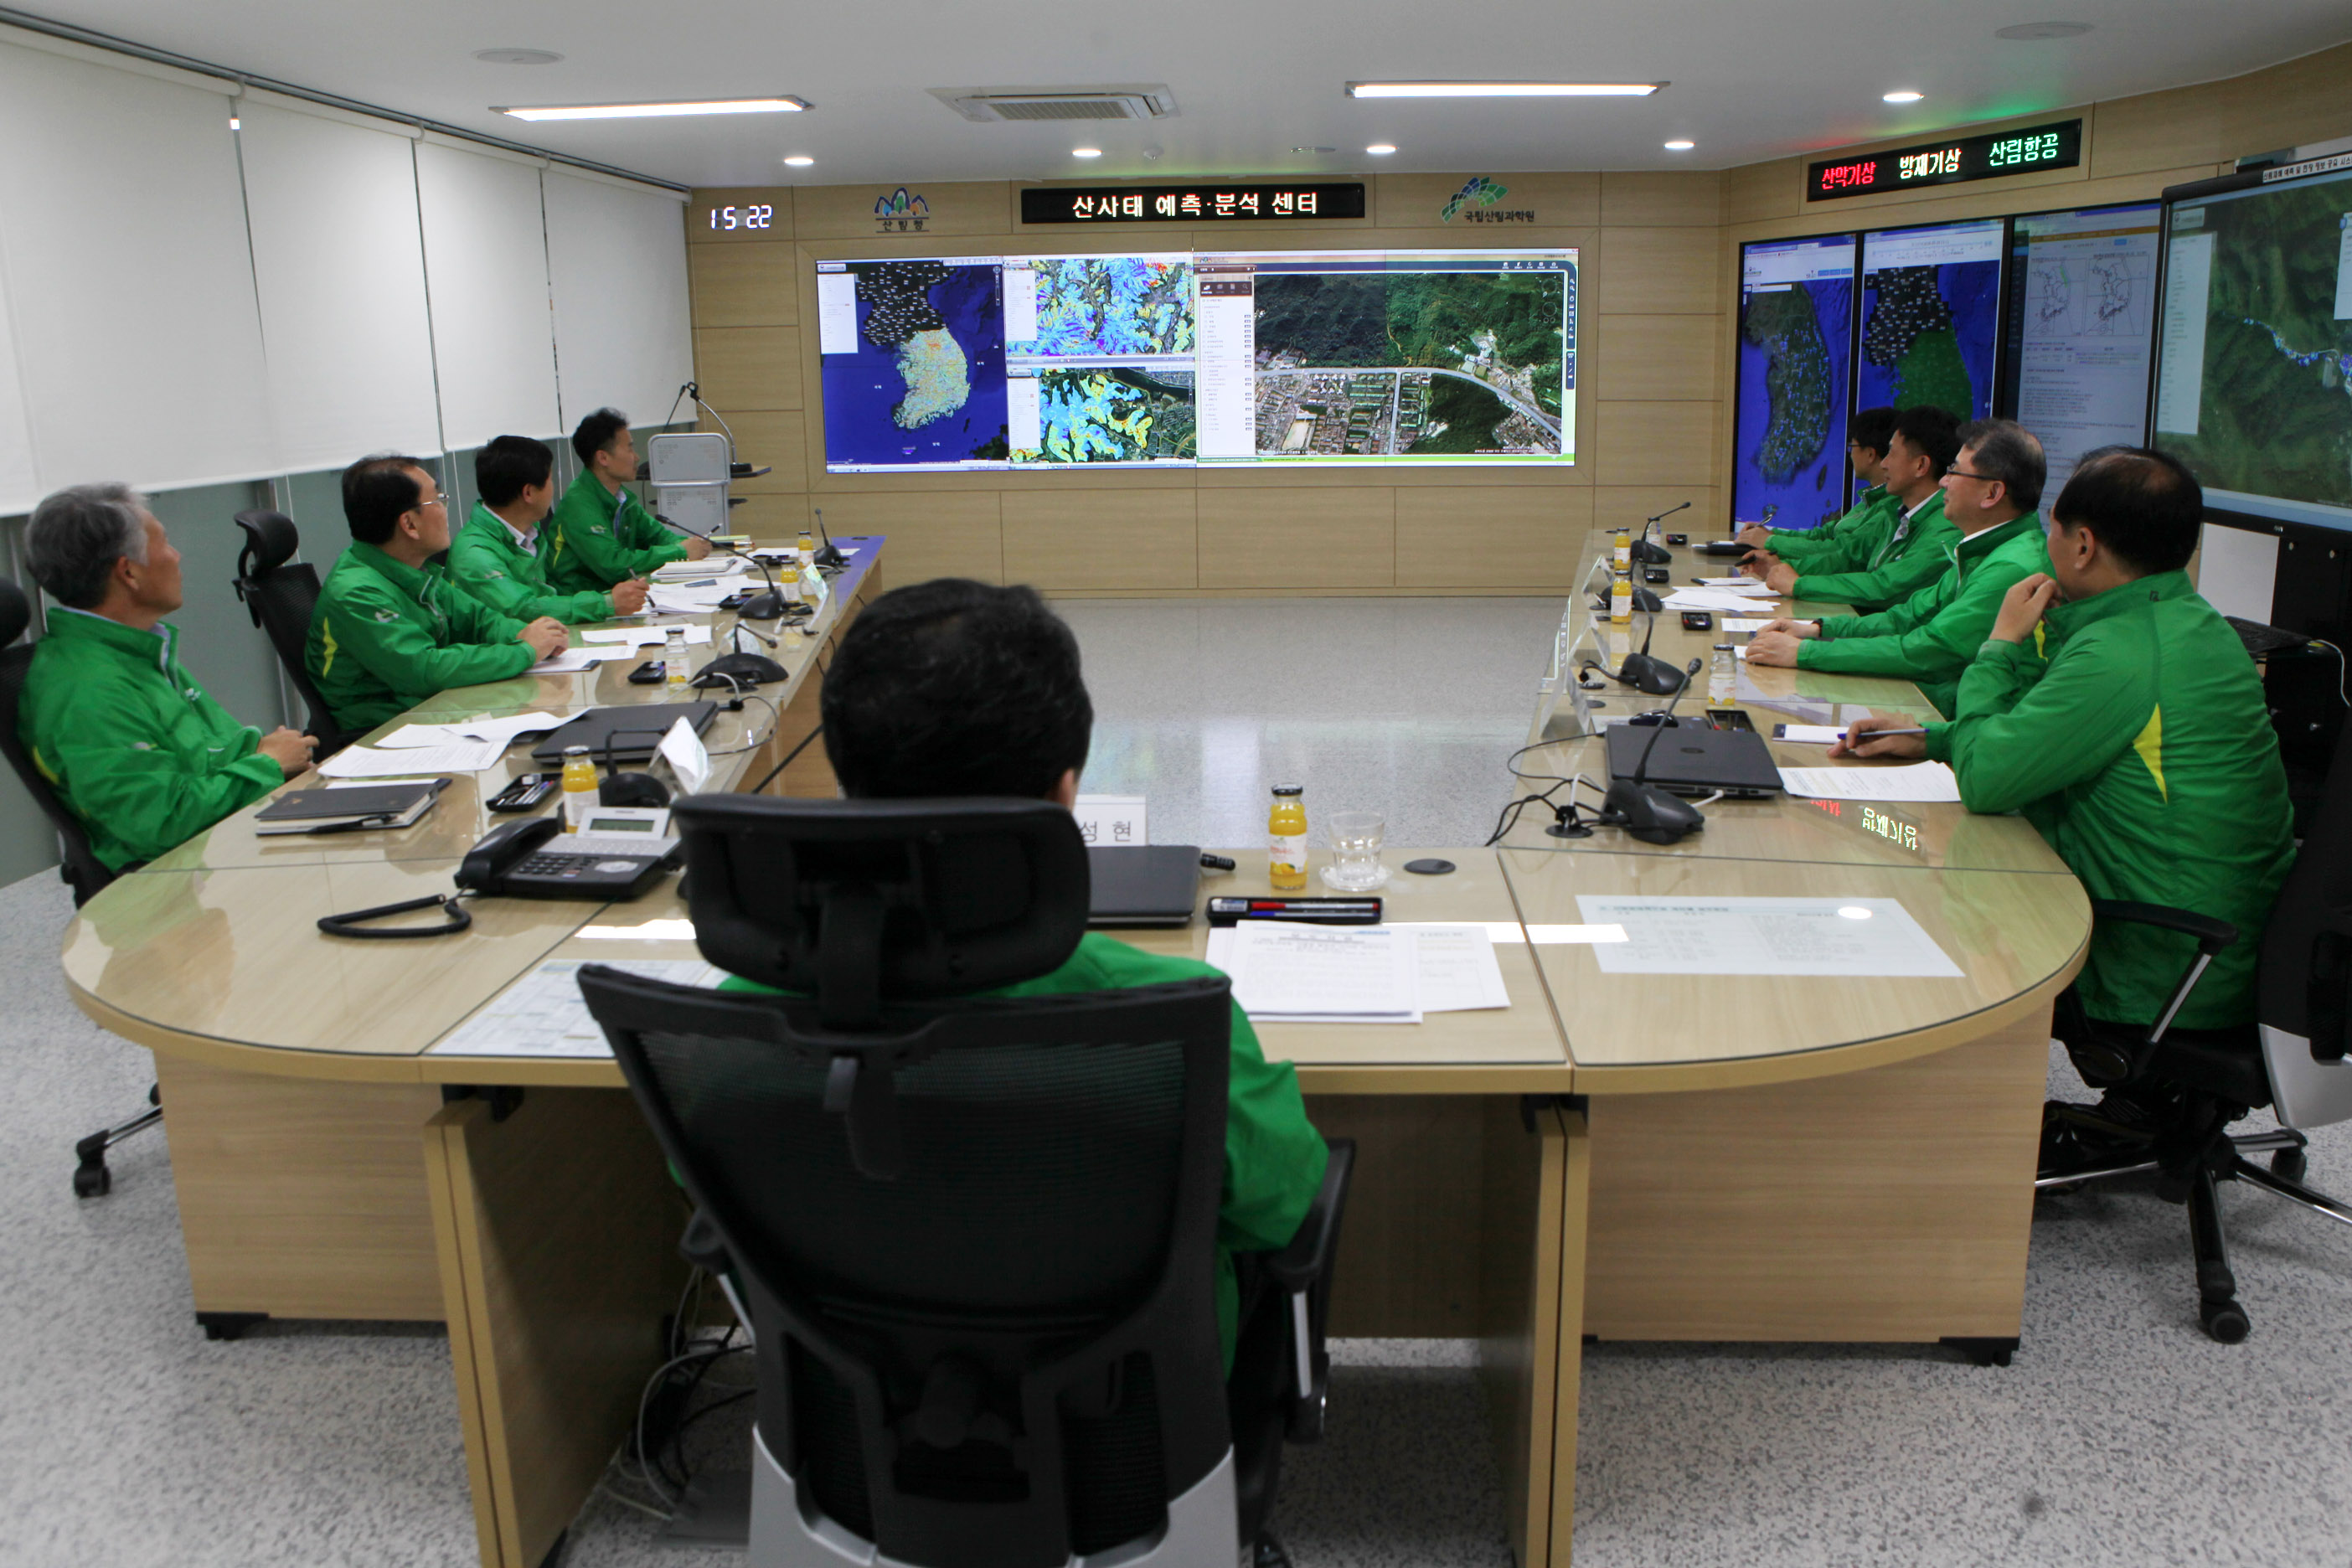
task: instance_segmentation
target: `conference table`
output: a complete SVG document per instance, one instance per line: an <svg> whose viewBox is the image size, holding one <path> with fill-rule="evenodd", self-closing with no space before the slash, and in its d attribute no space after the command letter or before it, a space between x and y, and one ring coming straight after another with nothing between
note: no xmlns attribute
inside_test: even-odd
<svg viewBox="0 0 2352 1568"><path fill-rule="evenodd" d="M1395 872L1383 891L1388 920L1486 926L1511 1005L1429 1016L1419 1026L1260 1025L1267 1057L1295 1062L1316 1124L1360 1146L1330 1321L1334 1335L1475 1339L1506 1499L1505 1528L1520 1568L1565 1568L1573 1529L1579 1361L1586 1339L1955 1342L1986 1358L2019 1335L2050 1004L2082 963L2090 918L2082 890L2024 823L1940 806L1895 807L1897 832L1794 798L1709 805L1705 831L1671 847L1635 844L1615 829L1558 839L1536 810L1491 847L1432 849L1453 872ZM196 1310L210 1331L232 1334L253 1315L446 1321L483 1563L533 1568L550 1556L624 1437L687 1275L675 1247L688 1215L608 1055L452 1054L453 1031L545 961L693 960L698 954L674 879L626 904L477 899L471 931L437 942L346 942L317 931L319 915L447 889L456 858L490 824L478 802L526 758L454 783L431 817L404 833L261 839L243 812L93 899L67 932L63 963L76 1001L103 1026L155 1050ZM1938 980L1608 973L1578 899L1633 894L1895 899L1960 972ZM789 680L761 690L782 713L722 714L709 734L719 789L751 786L814 727L818 652L880 583L881 539L864 540L811 637L778 653ZM1856 706L1923 712L1907 684L1759 669L1740 675L1737 700L1760 725ZM445 693L408 720L661 699L620 681L626 661L554 683ZM1519 757L1523 773L1592 772L1599 743L1571 735ZM1202 895L1267 890L1264 851L1241 849L1234 872L1203 875ZM831 777L814 746L767 787L830 795ZM1142 948L1204 956L1207 930L1121 932ZM1821 765L1821 748L1774 745L1783 763ZM1690 658L1662 616L1654 652Z"/></svg>

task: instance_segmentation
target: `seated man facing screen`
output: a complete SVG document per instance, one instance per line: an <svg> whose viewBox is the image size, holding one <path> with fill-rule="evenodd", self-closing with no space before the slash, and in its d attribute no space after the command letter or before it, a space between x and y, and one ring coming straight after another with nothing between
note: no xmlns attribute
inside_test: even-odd
<svg viewBox="0 0 2352 1568"><path fill-rule="evenodd" d="M2046 467L2041 444L2013 421L1988 418L1962 427L1958 460L1943 476L1944 513L1960 531L1959 538L1943 548L1949 563L1937 579L1890 609L1874 615L1831 616L1816 622L1777 618L1753 638L1745 656L1751 664L1898 677L1913 681L1940 713L1950 714L1960 675L1983 642L2007 589L2023 577L2049 569L2037 514Z"/></svg>
<svg viewBox="0 0 2352 1568"><path fill-rule="evenodd" d="M342 504L353 540L327 575L314 609L306 648L306 667L338 723L352 731L372 728L445 689L507 679L564 649L568 640L562 624L543 616L526 625L489 607L453 582L433 558L451 546L446 500L433 475L416 458L383 454L357 461L341 476Z"/></svg>
<svg viewBox="0 0 2352 1568"><path fill-rule="evenodd" d="M561 594L550 588L538 552L538 531L554 505L553 454L541 441L504 434L488 442L476 457L478 502L448 550L450 578L492 608L520 621L546 616L571 626L635 614L644 607L647 584L635 577L622 579L608 590L593 588Z"/></svg>
<svg viewBox="0 0 2352 1568"><path fill-rule="evenodd" d="M28 520L25 548L31 577L57 602L30 664L20 701L19 733L36 766L86 828L92 853L112 871L170 850L308 768L316 740L282 725L267 734L231 717L178 662L178 630L163 619L184 603L179 555L137 491L119 483L69 488L44 499Z"/></svg>
<svg viewBox="0 0 2352 1568"><path fill-rule="evenodd" d="M1846 455L1853 475L1865 488L1853 506L1841 515L1809 529L1775 527L1760 521L1744 524L1735 531L1734 541L1761 552L1772 552L1793 561L1841 542L1868 521L1889 501L1884 465L1897 411L1889 405L1859 410L1849 418Z"/></svg>
<svg viewBox="0 0 2352 1568"><path fill-rule="evenodd" d="M636 477L638 458L625 415L608 406L583 417L571 439L583 468L540 532L540 547L548 582L555 591L566 593L609 589L632 577L643 577L668 561L704 559L711 549L706 539L678 534L659 522L625 486Z"/></svg>
<svg viewBox="0 0 2352 1568"><path fill-rule="evenodd" d="M2196 593L2184 570L2199 541L2203 501L2199 481L2173 458L2147 449L2108 447L2077 466L2053 509L2048 574L2030 574L2008 589L1982 651L1959 681L1952 722L1927 725L1926 735L1876 735L1913 721L1875 715L1856 722L1831 755L1928 757L1949 762L1971 812L2021 811L2095 898L2179 907L2236 925L2239 939L2214 960L2173 1021L2183 1031L2233 1028L2252 1021L2261 930L2294 856L2285 779L2259 674L2233 629ZM2058 1007L2058 1034L2095 1024L2144 1026L2157 1018L2196 954L2189 936L2117 921L2095 930L2085 966ZM2132 1100L2110 1094L2109 1112L2127 1111Z"/></svg>
<svg viewBox="0 0 2352 1568"><path fill-rule="evenodd" d="M1945 550L1961 531L1946 514L1942 481L1958 448L1958 420L1941 408L1921 405L1889 413L1893 423L1879 469L1885 487L1885 502L1854 525L1815 546L1802 534L1753 553L1744 564L1778 593L1812 601L1850 604L1858 614L1872 614L1894 605L1939 577L1949 562Z"/></svg>
<svg viewBox="0 0 2352 1568"><path fill-rule="evenodd" d="M850 797L906 798L1001 795L1073 805L1090 743L1092 711L1075 637L1033 590L942 578L894 590L874 600L845 634L822 688L825 750L845 794ZM1231 1069L1215 1289L1221 1339L1229 1371L1235 1349L1239 1300L1232 1252L1279 1249L1292 1239L1322 1182L1328 1150L1306 1116L1292 1065L1268 1063L1238 1005L1232 1012ZM1122 988L1197 978L1215 972L1192 960L1150 954L1106 935L1089 931L1059 970L992 994L1027 996ZM750 982L731 980L728 988L760 989Z"/></svg>

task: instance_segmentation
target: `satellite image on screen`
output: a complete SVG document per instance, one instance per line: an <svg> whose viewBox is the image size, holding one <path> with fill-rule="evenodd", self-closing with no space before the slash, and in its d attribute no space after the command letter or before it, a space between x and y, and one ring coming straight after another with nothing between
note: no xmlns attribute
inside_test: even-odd
<svg viewBox="0 0 2352 1568"><path fill-rule="evenodd" d="M827 460L838 464L918 464L1002 459L1008 456L1003 314L998 267L928 260L851 262L856 282L857 329L856 353L825 353L822 363Z"/></svg>
<svg viewBox="0 0 2352 1568"><path fill-rule="evenodd" d="M1196 457L1195 375L1193 372L1124 366L1095 369L1047 370L1035 376L1041 443L1035 448L1013 448L1013 461L1057 463L1192 460Z"/></svg>
<svg viewBox="0 0 2352 1568"><path fill-rule="evenodd" d="M2157 420L2158 443L2186 462L2208 488L2335 508L2352 508L2352 181L2319 179L2175 210ZM2201 363L2174 363L2199 335L2182 315L2197 310L2197 283L2203 282Z"/></svg>
<svg viewBox="0 0 2352 1568"><path fill-rule="evenodd" d="M1738 447L1734 500L1735 518L1785 528L1809 528L1845 510L1845 406L1853 286L1850 277L1805 280L1749 292L1742 309L1738 357Z"/></svg>
<svg viewBox="0 0 2352 1568"><path fill-rule="evenodd" d="M1195 327L1191 262L1165 258L1105 256L1034 258L1036 337L1009 343L1010 353L1025 355L1185 354L1194 352Z"/></svg>
<svg viewBox="0 0 2352 1568"><path fill-rule="evenodd" d="M1901 236L1886 240L1874 234L1865 239L1862 341L1853 406L1908 406L1924 404L1945 408L1964 420L1987 416L1990 412L2000 310L1999 224L1990 226L1989 258L1908 265L1902 251L1921 243Z"/></svg>
<svg viewBox="0 0 2352 1568"><path fill-rule="evenodd" d="M1517 271L1259 272L1255 281L1255 405L1258 452L1267 458L1410 455L1555 457L1560 454L1563 390L1569 379L1568 274L1554 269Z"/></svg>

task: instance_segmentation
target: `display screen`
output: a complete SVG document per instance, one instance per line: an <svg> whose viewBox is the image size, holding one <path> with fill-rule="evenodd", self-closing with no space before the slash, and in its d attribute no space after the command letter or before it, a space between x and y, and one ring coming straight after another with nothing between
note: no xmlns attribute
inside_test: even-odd
<svg viewBox="0 0 2352 1568"><path fill-rule="evenodd" d="M1785 528L1809 528L1843 511L1847 487L1846 437L1855 284L1856 236L1845 235L1745 244L1742 247L1733 502L1734 520Z"/></svg>
<svg viewBox="0 0 2352 1568"><path fill-rule="evenodd" d="M1992 219L1864 233L1861 245L1862 316L1853 407L1938 405L1964 421L1990 416L1995 390L2005 221Z"/></svg>
<svg viewBox="0 0 2352 1568"><path fill-rule="evenodd" d="M824 261L816 264L826 468L834 472L1234 464L1573 463L1576 252L1518 250L1178 252Z"/></svg>
<svg viewBox="0 0 2352 1568"><path fill-rule="evenodd" d="M1811 164L1809 171L1808 200L1821 201L2075 166L2080 163L2082 122L2079 119L2014 131L1986 133Z"/></svg>
<svg viewBox="0 0 2352 1568"><path fill-rule="evenodd" d="M2263 520L2352 529L2352 170L2177 202L2169 209L2154 420L2154 444L2181 458L2200 478L2209 508Z"/></svg>
<svg viewBox="0 0 2352 1568"><path fill-rule="evenodd" d="M2015 417L2042 440L2049 466L2044 495L2053 499L2083 453L2102 445L2144 443L2152 353L2160 205L2149 203L2022 216L2012 220L2009 332L2014 386L2004 397Z"/></svg>

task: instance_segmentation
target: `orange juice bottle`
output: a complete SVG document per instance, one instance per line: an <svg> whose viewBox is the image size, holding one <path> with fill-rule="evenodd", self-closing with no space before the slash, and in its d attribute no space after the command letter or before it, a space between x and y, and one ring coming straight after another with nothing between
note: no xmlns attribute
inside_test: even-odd
<svg viewBox="0 0 2352 1568"><path fill-rule="evenodd" d="M599 804L599 781L596 768L588 748L581 744L564 748L561 782L563 832L579 832L589 814Z"/></svg>
<svg viewBox="0 0 2352 1568"><path fill-rule="evenodd" d="M1276 892L1294 893L1306 891L1307 863L1307 823L1303 800L1303 785L1274 786L1268 828L1270 887Z"/></svg>

